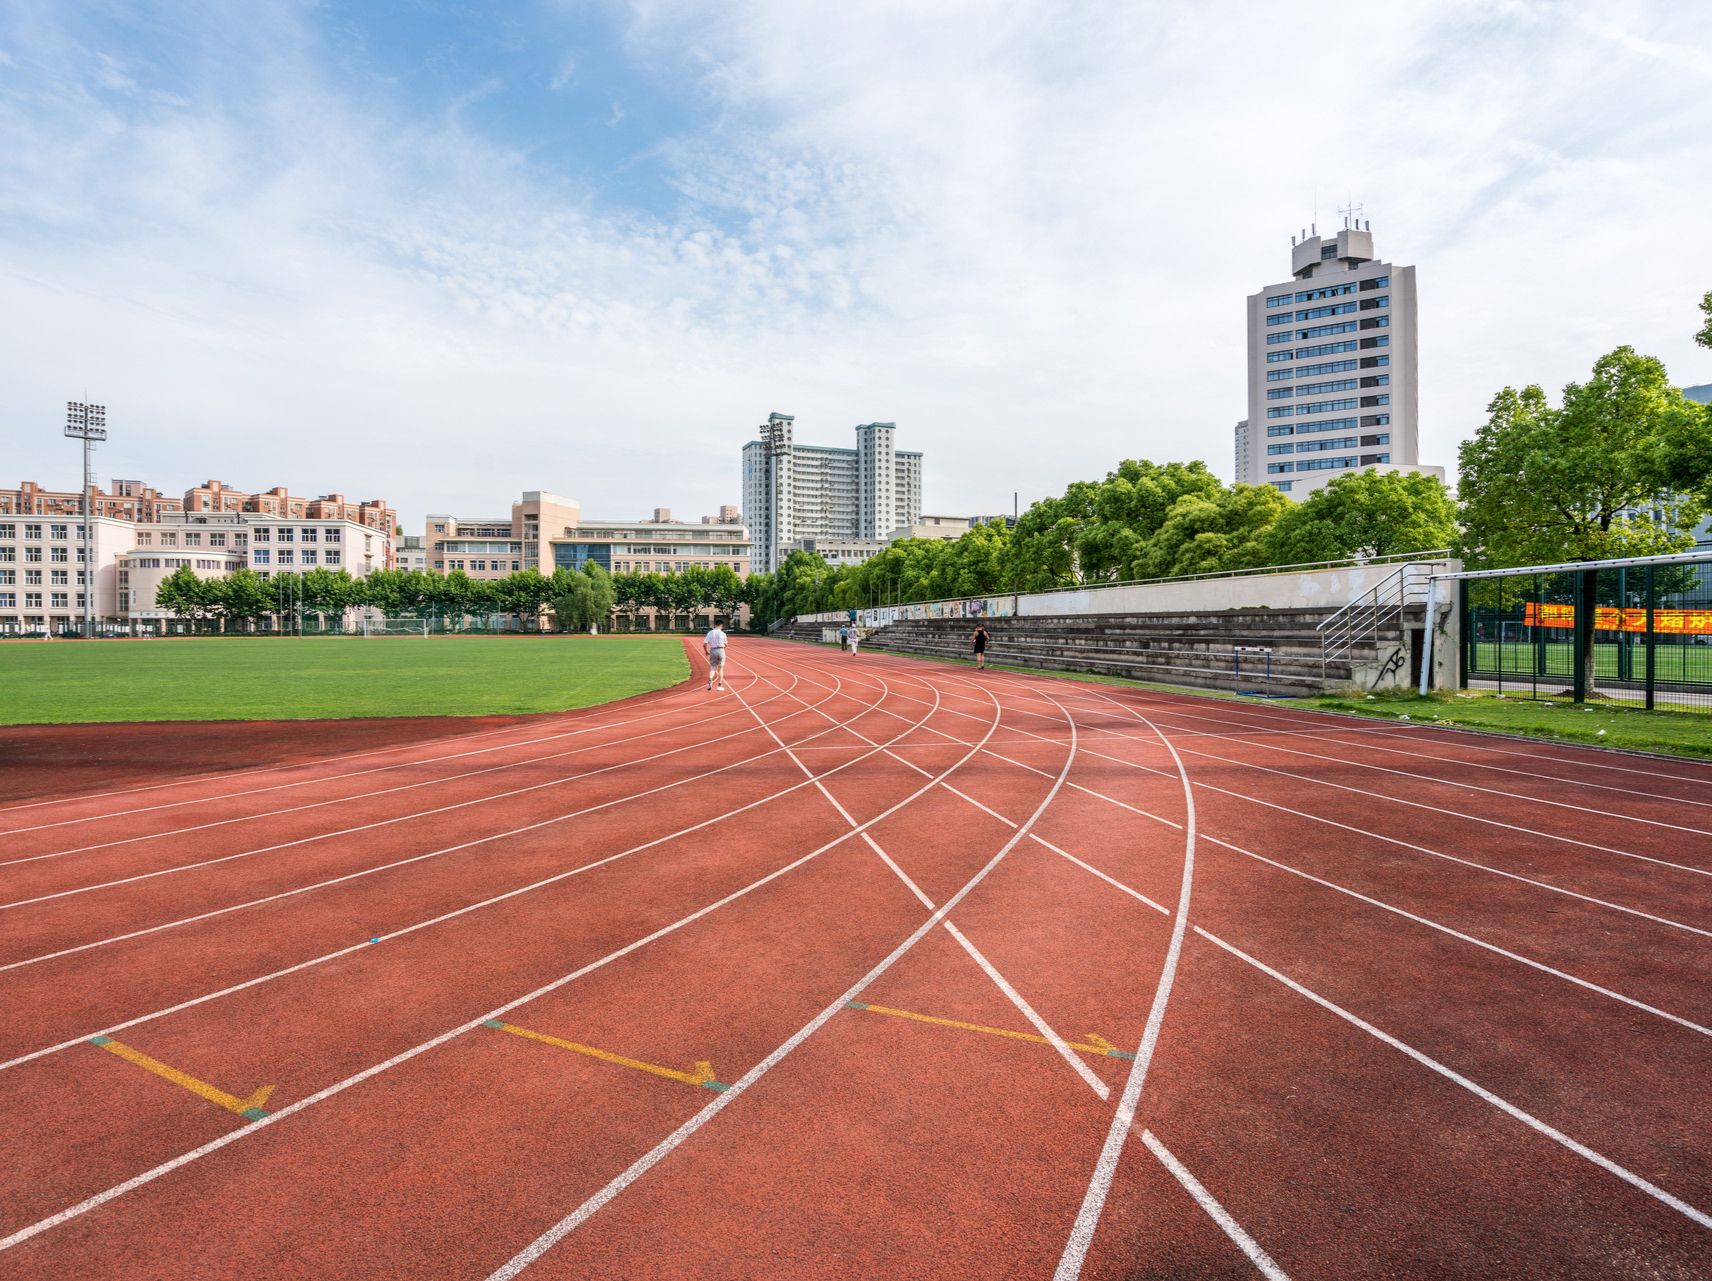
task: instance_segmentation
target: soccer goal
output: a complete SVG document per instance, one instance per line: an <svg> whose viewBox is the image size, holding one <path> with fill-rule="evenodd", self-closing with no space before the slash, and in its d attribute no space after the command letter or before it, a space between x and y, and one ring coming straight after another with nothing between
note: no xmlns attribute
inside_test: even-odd
<svg viewBox="0 0 1712 1281"><path fill-rule="evenodd" d="M362 636L367 637L408 636L427 637L430 633L430 620L426 618L412 617L374 618L364 615L362 622Z"/></svg>

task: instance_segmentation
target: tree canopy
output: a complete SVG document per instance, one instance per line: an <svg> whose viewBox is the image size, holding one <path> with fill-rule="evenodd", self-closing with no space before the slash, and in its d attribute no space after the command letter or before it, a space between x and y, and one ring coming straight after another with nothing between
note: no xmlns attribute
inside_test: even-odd
<svg viewBox="0 0 1712 1281"><path fill-rule="evenodd" d="M1704 502L1705 474L1695 475L1697 444L1704 435L1706 415L1671 385L1662 363L1624 345L1598 360L1588 381L1566 385L1560 406L1553 406L1538 385L1500 391L1489 404L1489 420L1460 448L1461 550L1471 564L1486 566L1521 565L1664 553L1687 546Z"/></svg>
<svg viewBox="0 0 1712 1281"><path fill-rule="evenodd" d="M1457 507L1448 489L1437 477L1414 473L1355 472L1338 476L1303 500L1282 512L1267 534L1268 562L1274 564L1301 564L1361 557L1380 557L1452 547L1457 537Z"/></svg>

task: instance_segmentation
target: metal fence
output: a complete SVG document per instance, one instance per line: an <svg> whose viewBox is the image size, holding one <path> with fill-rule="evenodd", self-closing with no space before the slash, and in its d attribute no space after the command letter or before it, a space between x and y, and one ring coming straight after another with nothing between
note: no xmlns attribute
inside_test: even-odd
<svg viewBox="0 0 1712 1281"><path fill-rule="evenodd" d="M1636 707L1712 711L1712 555L1655 559L1651 562L1622 562L1581 568L1555 567L1464 577L1460 580L1461 640L1460 685L1489 688L1510 697L1602 702Z"/></svg>

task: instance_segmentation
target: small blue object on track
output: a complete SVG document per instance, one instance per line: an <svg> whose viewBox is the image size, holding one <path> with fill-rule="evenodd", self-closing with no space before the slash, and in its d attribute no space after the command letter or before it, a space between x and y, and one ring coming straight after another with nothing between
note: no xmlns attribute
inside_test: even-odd
<svg viewBox="0 0 1712 1281"><path fill-rule="evenodd" d="M377 937L374 937L369 940L372 943L377 943L381 940Z"/></svg>

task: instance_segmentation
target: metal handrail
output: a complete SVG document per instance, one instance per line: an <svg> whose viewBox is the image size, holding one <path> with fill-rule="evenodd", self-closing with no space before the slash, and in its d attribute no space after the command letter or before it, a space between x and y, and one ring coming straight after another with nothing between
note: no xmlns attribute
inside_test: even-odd
<svg viewBox="0 0 1712 1281"><path fill-rule="evenodd" d="M1412 604L1424 602L1432 577L1432 566L1411 560L1399 566L1396 571L1319 624L1323 663L1344 658L1357 642L1370 638L1377 640L1381 628L1401 616L1403 610Z"/></svg>

